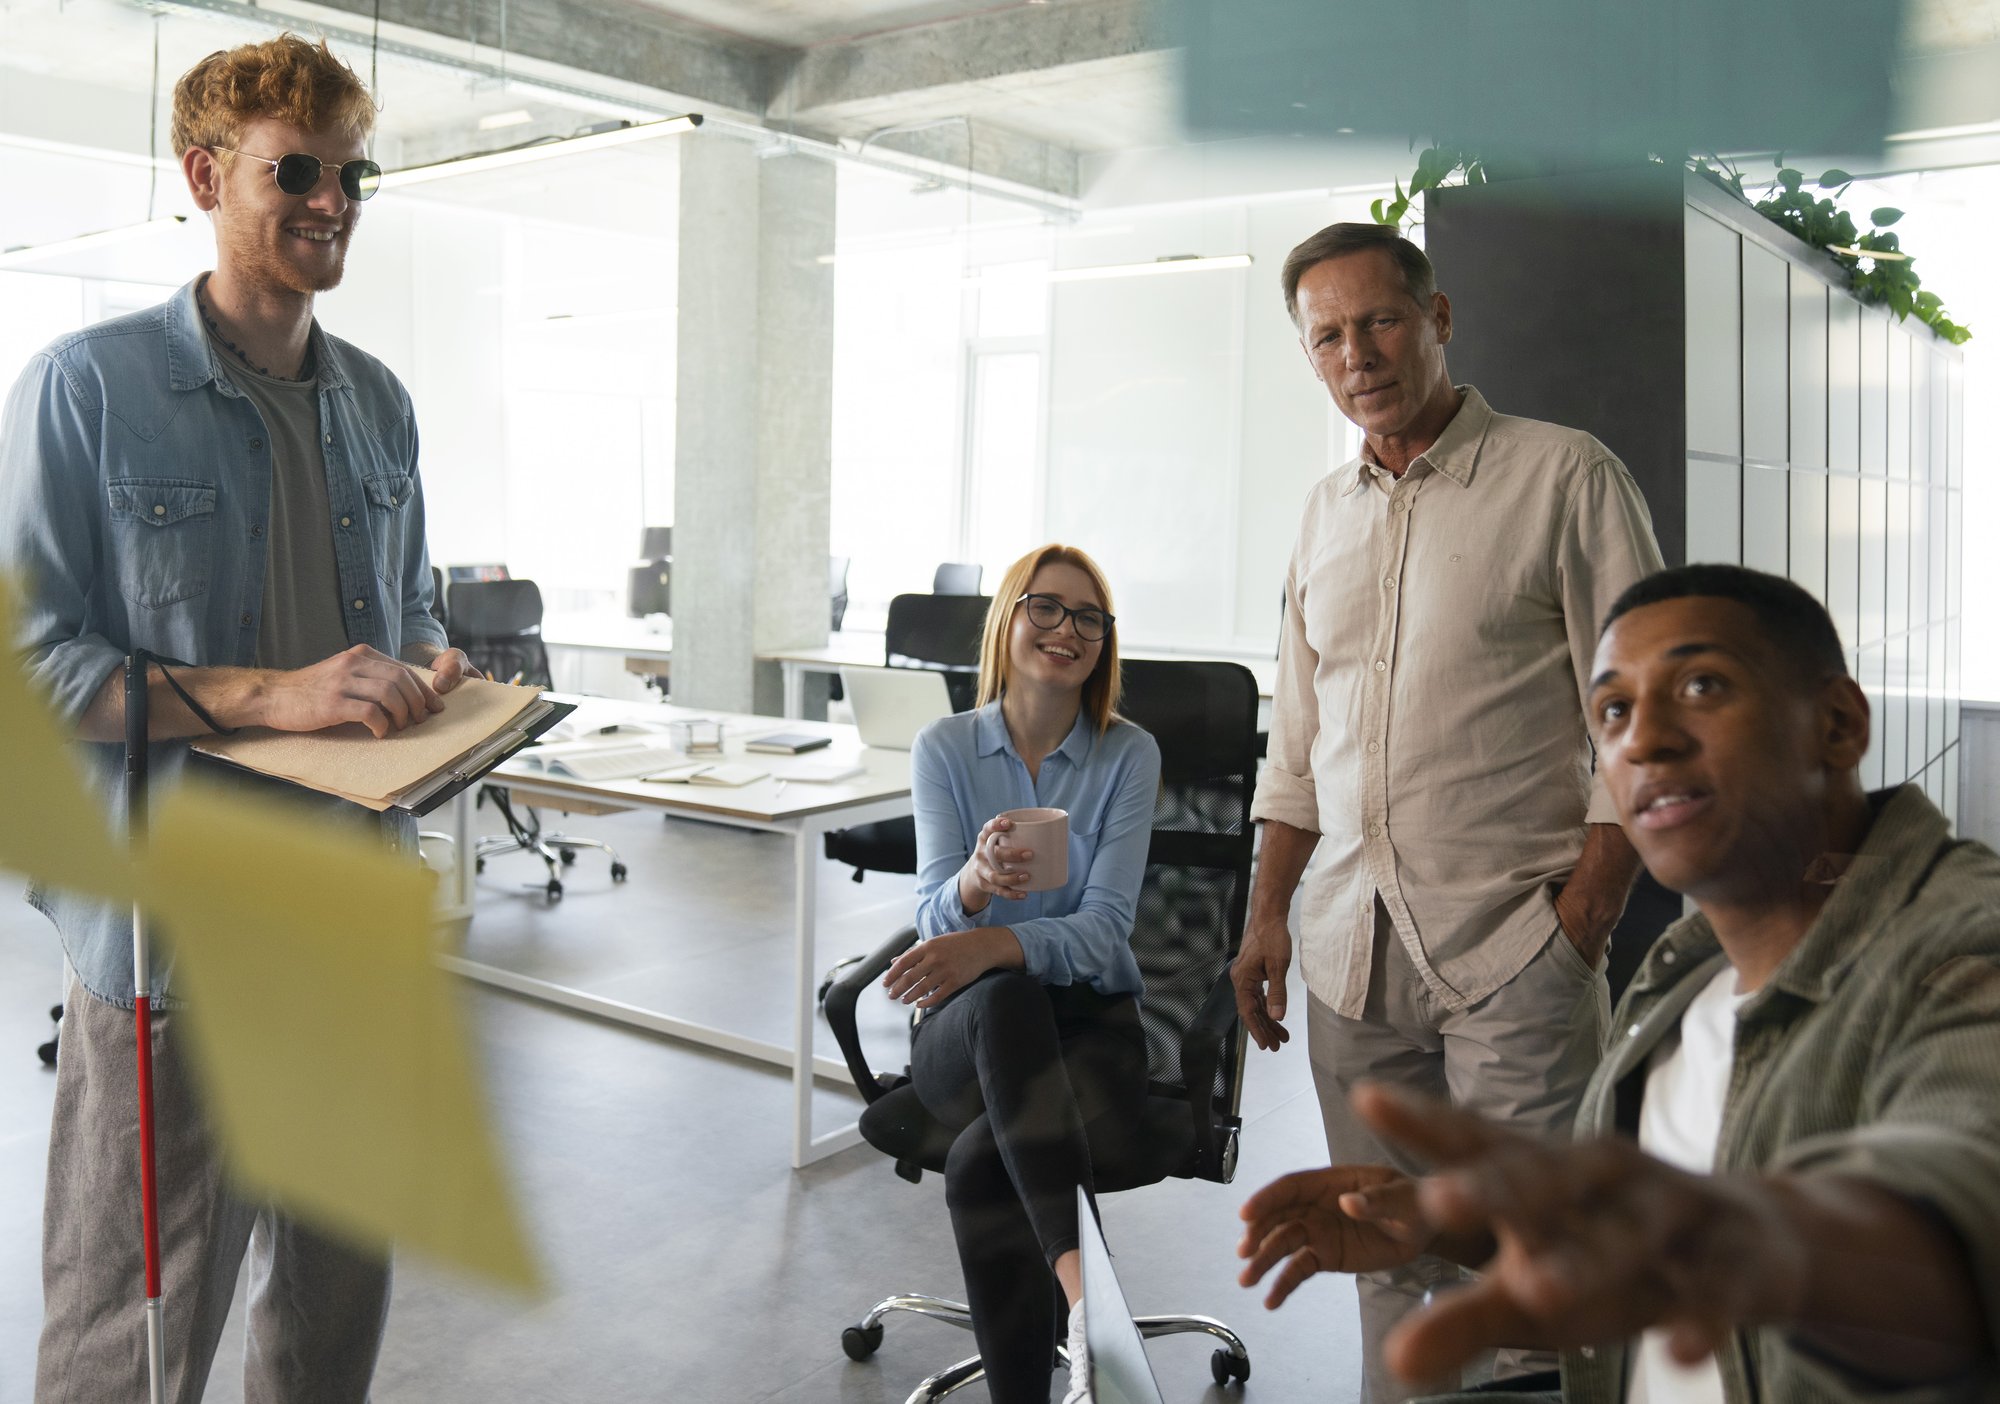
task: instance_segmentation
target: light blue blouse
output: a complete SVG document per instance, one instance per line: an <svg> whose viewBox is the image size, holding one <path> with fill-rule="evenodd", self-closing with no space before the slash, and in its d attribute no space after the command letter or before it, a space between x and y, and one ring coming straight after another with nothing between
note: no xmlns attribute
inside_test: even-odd
<svg viewBox="0 0 2000 1404"><path fill-rule="evenodd" d="M1083 714L1060 747L1045 758L1034 781L1011 741L997 702L931 723L917 738L912 751L913 801L917 836L919 905L915 923L923 938L984 926L1006 926L1014 932L1024 952L1027 973L1048 985L1088 984L1103 994L1140 993L1142 980L1129 943L1147 857L1160 774L1159 748L1149 733L1131 723L1116 723L1100 736ZM956 879L983 824L1002 811L1027 807L1060 807L1070 815L1069 882L1065 887L1013 900L995 897L976 915L963 910Z"/></svg>

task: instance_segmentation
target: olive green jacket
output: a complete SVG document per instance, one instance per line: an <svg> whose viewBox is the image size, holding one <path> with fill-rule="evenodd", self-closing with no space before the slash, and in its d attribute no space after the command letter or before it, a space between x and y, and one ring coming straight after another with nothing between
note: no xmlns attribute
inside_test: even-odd
<svg viewBox="0 0 2000 1404"><path fill-rule="evenodd" d="M1740 1011L1733 1070L1717 1147L1716 1171L1830 1174L1866 1178L1927 1207L1960 1236L1980 1284L1990 1335L2000 1342L2000 858L1980 843L1951 839L1945 819L1916 787L1907 786L1873 796L1876 816L1861 849L1797 948ZM1673 924L1653 946L1613 1018L1612 1045L1579 1106L1577 1135L1635 1134L1650 1054L1677 1036L1681 1015L1725 958L1706 919L1697 914ZM1806 1351L1779 1328L1739 1331L1719 1358L1729 1404L1838 1404L1842 1401L2000 1401L2000 1369L1934 1388L1887 1389ZM1565 1404L1623 1404L1627 1346L1567 1351L1562 1362Z"/></svg>

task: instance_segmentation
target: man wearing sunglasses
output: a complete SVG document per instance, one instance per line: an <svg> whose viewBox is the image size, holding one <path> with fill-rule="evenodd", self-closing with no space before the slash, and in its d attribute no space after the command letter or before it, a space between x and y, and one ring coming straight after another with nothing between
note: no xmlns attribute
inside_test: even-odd
<svg viewBox="0 0 2000 1404"><path fill-rule="evenodd" d="M193 199L213 220L217 263L161 306L64 337L35 358L12 391L0 432L0 562L23 590L22 651L30 676L81 738L80 759L112 810L120 804L123 656L137 647L171 662L150 674L151 733L160 742L249 725L304 732L357 722L381 737L423 722L471 668L434 622L413 411L403 387L381 363L316 326L314 296L338 285L360 208L380 179L364 148L376 111L366 88L326 47L291 36L209 55L176 84L172 134ZM243 1398L254 1403L363 1404L389 1303L387 1257L334 1240L229 1186L181 1048L169 961L157 961L154 1067L169 1400L200 1399L247 1251L250 1260ZM44 1213L44 1315L36 1387L37 1404L145 1398L132 1022L135 985L128 915L64 893L35 890L30 897L56 923L75 974L65 1004ZM343 802L271 785L320 822L376 828L407 849L414 834ZM173 784L189 760L185 746L154 747L153 784Z"/></svg>

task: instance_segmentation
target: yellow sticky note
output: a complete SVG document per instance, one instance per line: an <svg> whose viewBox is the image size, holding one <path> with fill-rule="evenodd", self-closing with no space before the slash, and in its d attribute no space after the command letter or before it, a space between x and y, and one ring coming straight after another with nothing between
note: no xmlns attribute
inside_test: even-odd
<svg viewBox="0 0 2000 1404"><path fill-rule="evenodd" d="M362 1241L413 1249L508 1285L534 1291L540 1279L490 1132L455 994L433 961L431 878L419 865L399 860L374 843L309 824L277 806L187 783L158 801L140 866L145 904L176 957L176 991L189 1002L184 1016L228 1163L246 1185L297 1212Z"/></svg>
<svg viewBox="0 0 2000 1404"><path fill-rule="evenodd" d="M90 796L74 757L42 700L36 697L11 653L0 668L0 773L7 777L8 802L0 806L0 867L57 887L123 904L132 901L131 871L120 844L114 844L102 807ZM0 578L0 637L12 643L17 617L8 583Z"/></svg>

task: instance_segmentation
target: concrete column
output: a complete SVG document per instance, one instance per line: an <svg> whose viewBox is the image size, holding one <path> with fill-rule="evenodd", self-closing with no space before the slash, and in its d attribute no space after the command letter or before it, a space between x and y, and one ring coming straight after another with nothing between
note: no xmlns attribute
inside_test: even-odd
<svg viewBox="0 0 2000 1404"><path fill-rule="evenodd" d="M759 651L824 644L829 630L828 580L833 302L833 267L820 259L834 248L835 172L830 163L794 154L760 159L752 142L702 131L685 137L681 148L676 439L673 699L680 704L725 711L781 712L781 685L777 666L754 664Z"/></svg>

